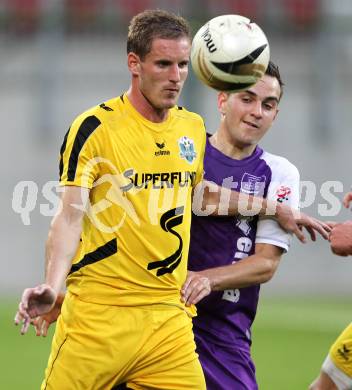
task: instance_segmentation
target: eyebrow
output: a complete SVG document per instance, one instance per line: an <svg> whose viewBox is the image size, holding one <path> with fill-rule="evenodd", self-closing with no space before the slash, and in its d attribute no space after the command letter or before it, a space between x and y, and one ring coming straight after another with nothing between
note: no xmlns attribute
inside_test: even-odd
<svg viewBox="0 0 352 390"><path fill-rule="evenodd" d="M269 96L267 97L262 101L264 101L273 100L277 102L278 103L279 103L279 99L275 96ZM258 96L255 92L248 90L246 90L242 92L247 93L252 96L256 97Z"/></svg>

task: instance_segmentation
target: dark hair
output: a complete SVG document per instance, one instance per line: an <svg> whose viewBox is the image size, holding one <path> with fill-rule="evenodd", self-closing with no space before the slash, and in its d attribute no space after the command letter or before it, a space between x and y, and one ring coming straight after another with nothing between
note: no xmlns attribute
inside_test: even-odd
<svg viewBox="0 0 352 390"><path fill-rule="evenodd" d="M270 60L267 68L265 74L275 78L277 79L280 86L280 100L283 94L283 88L284 84L281 78L279 68L276 64L271 61Z"/></svg>
<svg viewBox="0 0 352 390"><path fill-rule="evenodd" d="M177 39L183 37L188 37L191 43L191 36L190 27L187 21L182 17L166 11L160 10L146 10L133 17L129 25L127 43L127 53L132 52L136 54L143 60L146 55L150 52L153 40L156 38L169 39Z"/></svg>

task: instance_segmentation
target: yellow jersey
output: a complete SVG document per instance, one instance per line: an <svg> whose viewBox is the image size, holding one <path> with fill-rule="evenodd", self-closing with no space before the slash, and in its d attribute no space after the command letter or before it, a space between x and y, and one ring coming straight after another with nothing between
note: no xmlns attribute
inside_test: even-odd
<svg viewBox="0 0 352 390"><path fill-rule="evenodd" d="M183 305L180 300L180 289L186 278L190 234L192 189L202 179L205 142L205 131L203 121L200 116L181 107L171 108L165 122L157 123L149 121L137 112L125 94L99 105L78 116L66 135L61 149L60 172L60 185L85 187L90 189L89 202L83 221L83 227L80 244L72 263L72 267L67 278L67 289L87 302L127 306L161 303Z"/></svg>

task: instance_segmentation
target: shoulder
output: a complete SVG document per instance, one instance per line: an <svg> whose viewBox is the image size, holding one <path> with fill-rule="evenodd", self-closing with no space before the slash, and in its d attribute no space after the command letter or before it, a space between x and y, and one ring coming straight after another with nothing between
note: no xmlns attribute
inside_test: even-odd
<svg viewBox="0 0 352 390"><path fill-rule="evenodd" d="M275 176L287 176L298 177L299 179L299 172L296 166L287 159L287 158L280 156L264 151L263 152L260 158L264 160L268 165Z"/></svg>
<svg viewBox="0 0 352 390"><path fill-rule="evenodd" d="M124 111L123 102L119 96L96 105L86 110L77 116L73 121L70 130L70 134L77 134L78 132L86 134L91 134L97 130L103 129L104 125L124 115Z"/></svg>
<svg viewBox="0 0 352 390"><path fill-rule="evenodd" d="M173 108L173 111L174 115L181 119L189 120L192 121L197 122L204 127L204 121L202 117L198 114L194 112L190 111L188 111L185 107L181 106L177 106Z"/></svg>

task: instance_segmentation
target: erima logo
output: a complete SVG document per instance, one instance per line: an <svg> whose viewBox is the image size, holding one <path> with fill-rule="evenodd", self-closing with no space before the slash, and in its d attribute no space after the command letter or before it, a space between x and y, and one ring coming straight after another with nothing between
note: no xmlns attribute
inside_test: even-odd
<svg viewBox="0 0 352 390"><path fill-rule="evenodd" d="M168 150L162 150L165 146L165 142L160 143L156 142L155 141L156 146L161 150L159 150L155 152L155 156L161 156L170 155L170 151Z"/></svg>
<svg viewBox="0 0 352 390"><path fill-rule="evenodd" d="M210 53L212 53L216 51L217 49L214 42L213 43L212 37L209 31L209 26L207 25L206 29L202 34L201 36L206 44L206 46L208 49Z"/></svg>
<svg viewBox="0 0 352 390"><path fill-rule="evenodd" d="M155 156L163 156L170 155L170 151L168 150L160 150L155 152Z"/></svg>
<svg viewBox="0 0 352 390"><path fill-rule="evenodd" d="M159 149L163 149L165 146L165 142L161 143L157 143L156 141L156 145Z"/></svg>

